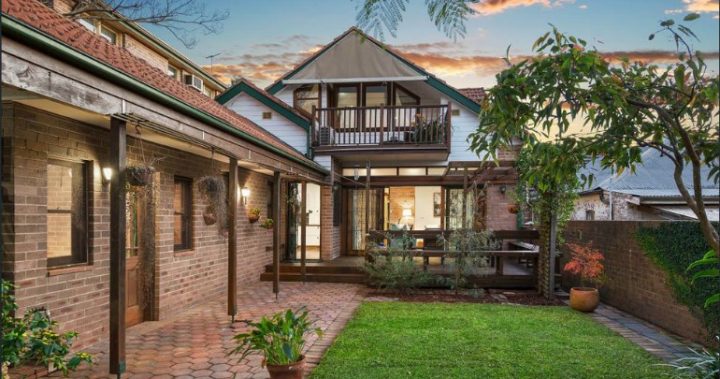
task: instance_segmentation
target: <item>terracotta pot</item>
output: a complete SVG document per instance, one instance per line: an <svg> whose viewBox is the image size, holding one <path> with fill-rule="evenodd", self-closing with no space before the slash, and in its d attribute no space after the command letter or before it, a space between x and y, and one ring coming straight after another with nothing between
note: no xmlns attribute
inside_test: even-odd
<svg viewBox="0 0 720 379"><path fill-rule="evenodd" d="M586 287L572 287L570 293L570 304L571 308L582 312L593 312L599 304L599 293L596 288Z"/></svg>
<svg viewBox="0 0 720 379"><path fill-rule="evenodd" d="M302 379L304 371L304 356L301 356L299 361L286 365L272 365L268 364L267 367L271 379Z"/></svg>
<svg viewBox="0 0 720 379"><path fill-rule="evenodd" d="M217 218L216 214L214 210L211 206L208 206L203 213L203 219L206 225L212 225L216 223L217 222Z"/></svg>
<svg viewBox="0 0 720 379"><path fill-rule="evenodd" d="M256 223L260 219L260 215L248 215L248 220L252 225L252 223Z"/></svg>

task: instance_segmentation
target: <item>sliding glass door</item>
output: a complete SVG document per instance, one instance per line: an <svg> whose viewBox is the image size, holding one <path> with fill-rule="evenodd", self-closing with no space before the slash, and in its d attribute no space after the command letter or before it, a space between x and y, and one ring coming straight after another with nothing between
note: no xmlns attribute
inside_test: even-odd
<svg viewBox="0 0 720 379"><path fill-rule="evenodd" d="M348 189L348 199L349 221L347 225L347 247L349 255L362 255L366 247L366 236L370 230L383 230L383 188L374 188L369 190L363 189Z"/></svg>
<svg viewBox="0 0 720 379"><path fill-rule="evenodd" d="M305 212L303 215L303 187L301 183L290 183L288 189L288 225L287 252L286 259L291 260L297 260L301 259L303 216L304 218L306 242L306 259L315 260L320 259L321 204L321 189L320 185L313 183L306 183Z"/></svg>

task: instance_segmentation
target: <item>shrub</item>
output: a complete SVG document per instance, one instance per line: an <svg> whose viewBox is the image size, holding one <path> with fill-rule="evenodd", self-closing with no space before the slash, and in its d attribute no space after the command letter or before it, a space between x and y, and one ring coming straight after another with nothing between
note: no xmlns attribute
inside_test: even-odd
<svg viewBox="0 0 720 379"><path fill-rule="evenodd" d="M471 276L485 275L484 270L489 266L490 260L486 253L488 251L500 248L500 243L495 239L490 231L478 231L467 229L460 229L451 232L450 236L446 239L441 239L445 244L448 251L446 257L453 260L448 264L452 274L449 278L445 279L445 283L457 292L461 288L469 286Z"/></svg>
<svg viewBox="0 0 720 379"><path fill-rule="evenodd" d="M71 331L60 334L56 332L57 322L51 319L45 309L32 309L27 311L22 319L15 317L14 313L17 309L14 297L10 294L14 286L5 280L0 280L0 299L2 303L2 359L0 363L13 365L32 364L46 366L50 363L65 376L71 371L76 369L83 362L92 363L92 358L89 354L82 352L77 353L67 359L71 346L78 333Z"/></svg>
<svg viewBox="0 0 720 379"><path fill-rule="evenodd" d="M570 261L565 264L563 270L579 277L582 285L587 286L588 284L593 285L597 288L603 284L604 280L604 266L602 262L604 258L603 254L598 250L593 249L588 246L583 246L576 244L567 244L571 254Z"/></svg>
<svg viewBox="0 0 720 379"><path fill-rule="evenodd" d="M712 336L720 332L720 307L716 306L704 307L707 298L720 291L720 281L714 280L697 280L693 282L692 278L696 273L710 267L698 267L690 270L686 269L694 262L700 259L710 248L705 239L698 224L694 222L669 222L660 224L657 228L641 228L637 233L636 237L640 245L649 257L668 274L670 284L677 301L689 307L688 308L702 320ZM720 268L719 264L714 268ZM717 222L714 227L718 227Z"/></svg>
<svg viewBox="0 0 720 379"><path fill-rule="evenodd" d="M386 240L391 242L387 248L371 243L368 250L368 259L363 268L368 277L369 284L382 289L390 289L405 293L422 286L431 284L435 279L433 275L425 271L419 266L415 262L412 254L408 251L412 245L412 238L405 232L402 236L398 237L387 235Z"/></svg>

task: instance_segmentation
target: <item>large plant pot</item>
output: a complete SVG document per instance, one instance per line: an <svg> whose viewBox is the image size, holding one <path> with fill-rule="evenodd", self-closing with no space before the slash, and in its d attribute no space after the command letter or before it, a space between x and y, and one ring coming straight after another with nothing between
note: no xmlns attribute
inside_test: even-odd
<svg viewBox="0 0 720 379"><path fill-rule="evenodd" d="M248 220L250 224L255 223L260 220L260 215L248 215Z"/></svg>
<svg viewBox="0 0 720 379"><path fill-rule="evenodd" d="M304 356L301 356L299 361L291 364L285 365L272 365L268 364L267 369L272 379L302 379L304 372Z"/></svg>
<svg viewBox="0 0 720 379"><path fill-rule="evenodd" d="M130 166L126 168L126 179L130 185L143 187L148 185L151 183L153 175L155 171L153 167L143 166Z"/></svg>
<svg viewBox="0 0 720 379"><path fill-rule="evenodd" d="M572 309L583 312L593 312L599 304L599 293L596 288L584 287L572 287L570 293L570 305Z"/></svg>

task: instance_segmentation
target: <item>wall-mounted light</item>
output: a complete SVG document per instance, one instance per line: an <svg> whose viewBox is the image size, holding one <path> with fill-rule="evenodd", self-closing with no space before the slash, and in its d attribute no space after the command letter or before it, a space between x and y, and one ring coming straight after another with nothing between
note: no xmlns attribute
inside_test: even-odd
<svg viewBox="0 0 720 379"><path fill-rule="evenodd" d="M412 209L408 208L404 208L402 211L402 216L406 218L408 218L412 217Z"/></svg>
<svg viewBox="0 0 720 379"><path fill-rule="evenodd" d="M507 189L506 185L501 185L499 188L500 192L503 194L505 194L507 190Z"/></svg>
<svg viewBox="0 0 720 379"><path fill-rule="evenodd" d="M247 205L247 202L251 192L249 188L247 187L242 187L240 191L241 198L242 202L243 205Z"/></svg>
<svg viewBox="0 0 720 379"><path fill-rule="evenodd" d="M103 184L109 184L111 180L113 175L113 171L112 168L108 167L103 167L102 170L102 179Z"/></svg>

